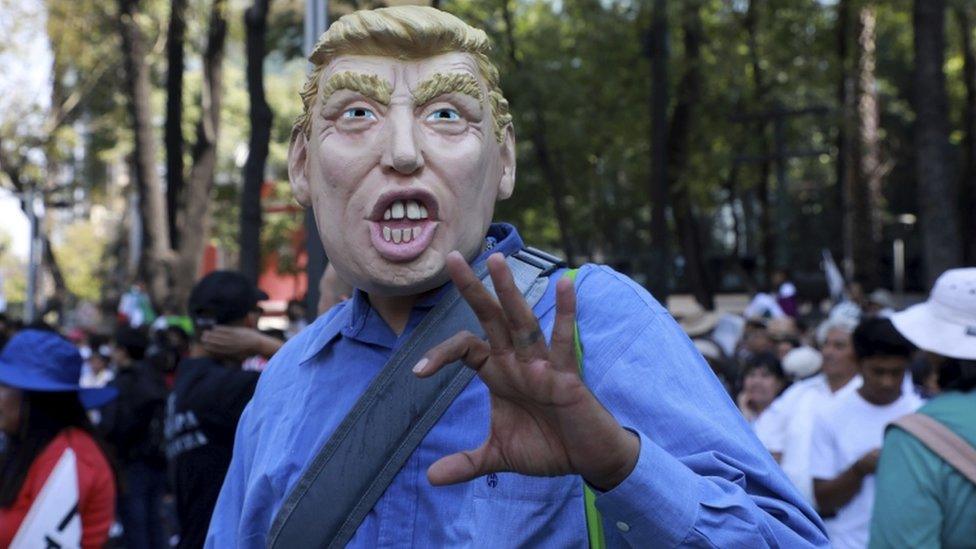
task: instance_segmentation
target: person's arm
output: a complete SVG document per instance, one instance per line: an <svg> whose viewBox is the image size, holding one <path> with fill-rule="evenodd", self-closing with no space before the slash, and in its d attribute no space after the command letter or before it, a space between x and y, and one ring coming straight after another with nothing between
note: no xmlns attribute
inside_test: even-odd
<svg viewBox="0 0 976 549"><path fill-rule="evenodd" d="M943 463L916 438L897 428L891 428L886 435L876 474L876 488L869 545L871 549L898 549L906 547L939 547L943 541L941 537L944 521L942 497L944 488L940 481L944 478L940 473Z"/></svg>
<svg viewBox="0 0 976 549"><path fill-rule="evenodd" d="M202 333L201 341L205 349L212 354L220 356L236 356L245 357L258 355L268 358L272 357L285 342L281 340L265 334L256 329L242 326L227 326L219 325Z"/></svg>
<svg viewBox="0 0 976 549"><path fill-rule="evenodd" d="M798 494L749 428L686 336L670 316L636 284L606 268L587 268L577 283L580 302L578 324L584 352L585 381L623 426L639 434L641 445L637 466L624 482L596 498L608 534L634 547L662 546L781 547L826 546L828 542L819 518ZM621 310L622 302L645 301L632 310ZM622 333L634 334L628 341L618 336ZM618 317L624 325L606 321Z"/></svg>
<svg viewBox="0 0 976 549"><path fill-rule="evenodd" d="M115 518L116 486L112 472L107 462L94 456L84 459L79 456L78 465L79 491L79 511L81 515L82 529L82 536L81 545L83 549L95 549L104 547L109 537L109 531Z"/></svg>
<svg viewBox="0 0 976 549"><path fill-rule="evenodd" d="M819 508L823 514L830 515L835 513L854 498L861 489L864 478L868 475L874 473L877 463L880 450L876 449L864 455L837 476L831 479L814 478L813 483L815 497Z"/></svg>
<svg viewBox="0 0 976 549"><path fill-rule="evenodd" d="M608 527L633 547L663 546L740 547L782 546L787 547L826 546L827 542L818 517L804 502L728 400L719 398L721 387L712 387L703 374L704 369L680 340L676 329L670 334L650 330L639 335L639 339L595 388L597 396L625 426L639 433L642 446L636 468L624 482L596 499ZM639 357L655 356L648 366L657 372L641 382L633 369ZM661 316L660 324L674 323L670 317Z"/></svg>

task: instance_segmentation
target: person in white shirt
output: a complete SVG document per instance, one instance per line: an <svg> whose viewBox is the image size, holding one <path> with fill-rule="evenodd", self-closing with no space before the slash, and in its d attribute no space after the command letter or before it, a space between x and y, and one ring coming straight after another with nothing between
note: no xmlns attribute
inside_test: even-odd
<svg viewBox="0 0 976 549"><path fill-rule="evenodd" d="M923 403L917 395L903 390L905 374L915 347L896 330L889 319L873 318L862 321L854 332L853 343L863 381L861 387L835 399L833 404L815 417L811 445L811 471L815 498L825 522L829 538L836 549L867 548L871 516L874 502L874 474L887 424L916 410Z"/></svg>
<svg viewBox="0 0 976 549"><path fill-rule="evenodd" d="M825 321L818 329L817 334L822 356L821 373L794 383L758 418L754 426L757 436L780 464L790 479L808 501L814 503L812 479L810 472L810 447L814 415L827 406L837 397L857 389L861 383L851 337L857 323L851 319L840 317Z"/></svg>

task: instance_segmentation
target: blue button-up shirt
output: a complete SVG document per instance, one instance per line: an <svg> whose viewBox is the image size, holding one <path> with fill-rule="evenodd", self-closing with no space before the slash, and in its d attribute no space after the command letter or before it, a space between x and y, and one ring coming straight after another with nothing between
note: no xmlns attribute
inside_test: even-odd
<svg viewBox="0 0 976 549"><path fill-rule="evenodd" d="M596 498L609 546L791 547L828 545L820 520L798 494L757 439L698 352L664 308L635 282L605 266L585 265L576 278L578 326L584 354L584 378L589 387L620 423L640 436L641 449L636 468L623 483ZM365 295L357 291L353 299L333 308L281 348L268 365L238 426L232 463L211 521L206 547L263 547L276 511L304 469L376 375L438 299L436 295L415 305L404 333L397 336L370 306ZM450 487L432 487L426 479L426 469L441 456L479 446L489 434L489 393L478 377L473 379L417 448L356 532L350 547L583 547L587 544L582 482L577 476L533 477L510 473L492 474ZM495 224L488 233L493 250L508 254L524 247L514 227ZM555 282L533 309L548 339L555 314Z"/></svg>

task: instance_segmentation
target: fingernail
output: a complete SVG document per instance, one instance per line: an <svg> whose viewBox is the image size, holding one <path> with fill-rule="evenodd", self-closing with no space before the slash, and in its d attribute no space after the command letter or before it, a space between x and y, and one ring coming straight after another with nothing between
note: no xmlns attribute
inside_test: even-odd
<svg viewBox="0 0 976 549"><path fill-rule="evenodd" d="M427 358L423 358L413 367L412 371L416 374L421 373L424 369L429 361Z"/></svg>

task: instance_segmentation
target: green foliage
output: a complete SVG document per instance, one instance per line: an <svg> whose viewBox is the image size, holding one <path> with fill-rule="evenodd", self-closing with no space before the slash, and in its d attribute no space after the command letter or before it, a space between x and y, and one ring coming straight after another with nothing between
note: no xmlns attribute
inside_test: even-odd
<svg viewBox="0 0 976 549"><path fill-rule="evenodd" d="M553 201L560 198L568 210L565 222L571 238L582 255L633 271L649 257L651 96L650 56L645 45L652 2L625 0L443 0L441 7L486 30L492 38L505 92L512 106L517 139L518 175L515 196L499 205L496 219L516 222L528 242L555 250L562 246ZM815 270L821 247L830 247L839 257L840 194L835 166L839 118L837 96L841 67L837 57L837 3L805 0L700 0L703 35L700 60L702 89L691 120L689 158L685 170L673 175L673 184L689 191L694 211L706 229L706 255L716 261L736 255L756 259L760 252L757 215L760 164L749 159L772 152L763 146L778 144L772 126L738 122L735 116L781 108L827 107L830 115L789 118L779 139L787 151L822 150L825 154L792 159L785 166L786 189L779 189L773 164L769 177L775 219L779 211L788 223L776 233L794 251L792 267ZM36 0L47 8L47 31L51 41L56 99L79 98L70 123L60 125L54 134L24 136L27 115L0 117L0 132L5 148L24 156L41 149L51 162L67 166L63 186L82 189L84 200L119 207L105 183L132 150L113 2ZM877 1L877 81L881 114L882 157L890 169L885 181L886 219L898 213L917 213L911 102L912 0ZM249 134L242 18L249 0L230 2L230 30L225 64L223 105L211 234L233 266L237 253L241 172ZM266 202L279 208L293 203L287 186L287 150L292 124L301 107L298 94L307 70L302 54L303 0L273 0L269 19L265 93L275 115L266 174L274 189ZM200 59L205 39L210 0L190 0L188 12L184 134L187 138L187 164L199 114ZM170 2L146 0L141 24L147 38L153 86L152 105L161 129L165 96L165 32ZM266 213L261 250L286 272L298 269L292 241L304 218L298 211ZM952 145L959 147L964 90L959 26L949 10L946 65L954 129ZM672 108L689 61L683 46L682 17L688 3L673 1L669 3L669 85ZM377 3L368 0L330 1L331 16ZM554 196L554 184L540 158L540 144L545 145L564 195ZM757 14L754 52L750 46L746 16L751 3ZM47 180L43 163L27 163L25 176L38 181ZM852 37L858 7L867 0L852 0ZM0 36L0 56L16 45ZM89 292L84 282L68 282L74 292ZM0 18L2 29L12 28L17 18ZM12 0L0 0L3 10L19 6ZM738 238L733 237L733 219L738 219Z"/></svg>
<svg viewBox="0 0 976 549"><path fill-rule="evenodd" d="M110 236L105 227L90 221L80 220L63 227L58 241L52 243L54 254L60 265L65 266L64 271L65 281L69 291L77 298L97 303L101 298L104 256Z"/></svg>
<svg viewBox="0 0 976 549"><path fill-rule="evenodd" d="M22 303L26 300L27 272L26 263L16 256L9 252L12 240L10 234L0 228L0 279L3 285L0 289L5 297L8 305Z"/></svg>

